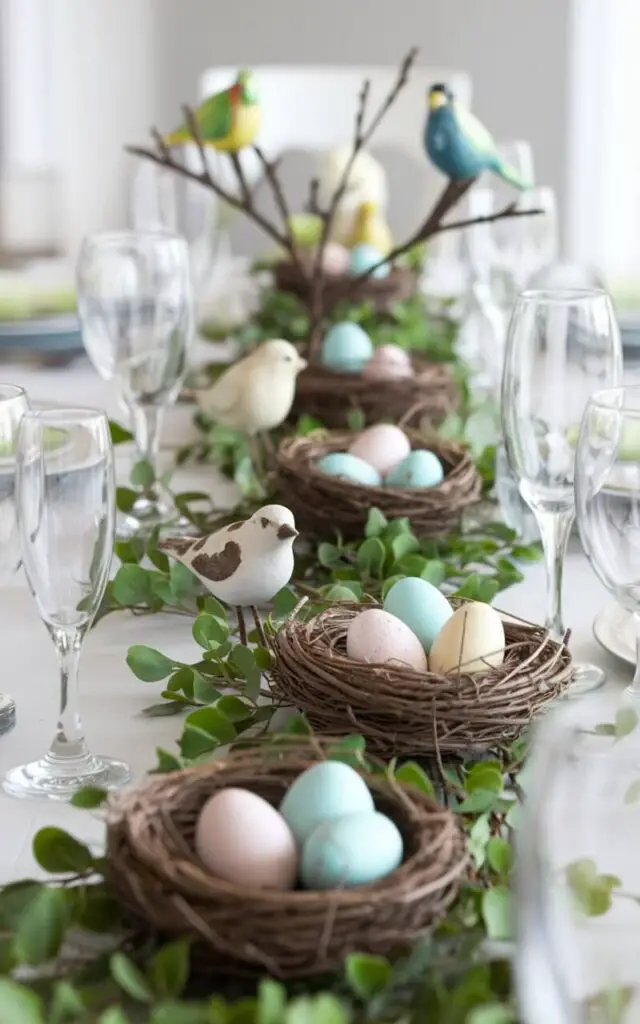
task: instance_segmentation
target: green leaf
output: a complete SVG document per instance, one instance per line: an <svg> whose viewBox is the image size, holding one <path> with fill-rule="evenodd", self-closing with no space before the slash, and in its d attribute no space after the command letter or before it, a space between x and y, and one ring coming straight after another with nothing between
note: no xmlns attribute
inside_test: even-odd
<svg viewBox="0 0 640 1024"><path fill-rule="evenodd" d="M479 789L470 794L458 807L457 812L464 814L484 813L494 808L499 797L494 791Z"/></svg>
<svg viewBox="0 0 640 1024"><path fill-rule="evenodd" d="M127 514L131 510L138 498L137 492L128 487L118 486L116 489L116 505L119 510Z"/></svg>
<svg viewBox="0 0 640 1024"><path fill-rule="evenodd" d="M194 678L195 674L193 669L187 666L183 666L173 673L170 677L166 685L167 690L174 692L183 692L188 698L193 698L194 694Z"/></svg>
<svg viewBox="0 0 640 1024"><path fill-rule="evenodd" d="M161 998L180 997L187 983L189 975L189 962L190 942L184 938L163 946L154 956L148 968L148 979L156 996Z"/></svg>
<svg viewBox="0 0 640 1024"><path fill-rule="evenodd" d="M116 602L124 606L147 605L153 598L152 586L152 578L149 572L140 566L132 564L124 564L118 570L111 584L111 593Z"/></svg>
<svg viewBox="0 0 640 1024"><path fill-rule="evenodd" d="M169 773L174 771L181 770L183 766L179 758L161 748L156 748L157 765L155 771L161 773Z"/></svg>
<svg viewBox="0 0 640 1024"><path fill-rule="evenodd" d="M420 574L421 578L439 588L446 578L447 574L446 566L444 562L438 559L429 559Z"/></svg>
<svg viewBox="0 0 640 1024"><path fill-rule="evenodd" d="M391 979L391 964L383 957L361 954L352 954L347 957L345 966L346 980L354 994L364 1001L370 1000L374 996L386 989Z"/></svg>
<svg viewBox="0 0 640 1024"><path fill-rule="evenodd" d="M512 549L512 555L514 559L529 561L539 561L542 554L540 546L533 544L528 545L515 545Z"/></svg>
<svg viewBox="0 0 640 1024"><path fill-rule="evenodd" d="M489 841L487 845L487 859L490 866L497 874L507 876L511 870L513 858L513 852L510 844L504 838L497 836L493 836Z"/></svg>
<svg viewBox="0 0 640 1024"><path fill-rule="evenodd" d="M147 551L147 556L157 570L168 575L170 572L171 564L166 554L158 549L157 547L150 545Z"/></svg>
<svg viewBox="0 0 640 1024"><path fill-rule="evenodd" d="M134 440L134 436L133 433L115 421L109 419L109 427L112 444L115 446L123 443L127 443Z"/></svg>
<svg viewBox="0 0 640 1024"><path fill-rule="evenodd" d="M216 702L221 695L219 690L214 684L211 679L198 673L194 673L193 700L203 704L210 704Z"/></svg>
<svg viewBox="0 0 640 1024"><path fill-rule="evenodd" d="M186 566L179 562L175 561L171 563L169 584L173 595L177 603L200 589L200 583L197 577Z"/></svg>
<svg viewBox="0 0 640 1024"><path fill-rule="evenodd" d="M340 549L334 544L324 542L319 544L317 551L317 558L320 565L329 568L336 564L340 560L341 554Z"/></svg>
<svg viewBox="0 0 640 1024"><path fill-rule="evenodd" d="M47 962L58 954L69 918L66 890L60 887L42 887L30 902L21 917L15 933L14 948L17 960L24 964L37 965Z"/></svg>
<svg viewBox="0 0 640 1024"><path fill-rule="evenodd" d="M379 538L369 538L362 542L359 547L356 556L356 562L359 569L363 572L374 577L379 576L384 565L385 557L385 546Z"/></svg>
<svg viewBox="0 0 640 1024"><path fill-rule="evenodd" d="M468 850L473 859L477 869L481 868L485 863L487 854L487 846L491 836L491 829L489 819L489 815L486 813L478 817L471 828L469 833Z"/></svg>
<svg viewBox="0 0 640 1024"><path fill-rule="evenodd" d="M615 720L615 731L616 739L621 739L633 732L638 724L638 713L632 708L622 708L617 712Z"/></svg>
<svg viewBox="0 0 640 1024"><path fill-rule="evenodd" d="M78 915L77 922L80 927L96 933L106 933L115 928L122 919L122 910L114 898L110 894L105 884L93 884L85 887L83 897L83 904Z"/></svg>
<svg viewBox="0 0 640 1024"><path fill-rule="evenodd" d="M149 490L155 482L156 476L154 468L149 461L144 459L135 463L131 470L130 479L132 484L136 487L145 490Z"/></svg>
<svg viewBox="0 0 640 1024"><path fill-rule="evenodd" d="M402 784L413 786L430 797L435 798L435 791L432 783L427 774L421 766L413 761L406 761L395 771L395 779Z"/></svg>
<svg viewBox="0 0 640 1024"><path fill-rule="evenodd" d="M399 535L391 540L391 549L396 562L420 550L420 543L414 535L409 533L405 533Z"/></svg>
<svg viewBox="0 0 640 1024"><path fill-rule="evenodd" d="M334 584L327 589L324 595L327 600L334 602L346 601L347 602L353 602L355 598L354 592L348 587L342 584Z"/></svg>
<svg viewBox="0 0 640 1024"><path fill-rule="evenodd" d="M239 644L233 648L231 655L231 660L240 673L245 677L250 675L255 671L256 663L254 655L252 650L246 646Z"/></svg>
<svg viewBox="0 0 640 1024"><path fill-rule="evenodd" d="M517 1024L518 1018L513 1009L505 1004L495 1003L490 1003L483 1006L479 1006L472 1008L468 1016L466 1017L465 1024Z"/></svg>
<svg viewBox="0 0 640 1024"><path fill-rule="evenodd" d="M461 597L485 603L490 603L493 599L500 588L496 579L479 573L471 573L464 581L462 585L456 590L452 596L457 597Z"/></svg>
<svg viewBox="0 0 640 1024"><path fill-rule="evenodd" d="M637 780L630 784L630 785L627 789L624 796L624 804L632 804L640 800L640 780Z"/></svg>
<svg viewBox="0 0 640 1024"><path fill-rule="evenodd" d="M304 735L306 736L313 735L313 730L305 717L300 714L292 714L278 731L286 735Z"/></svg>
<svg viewBox="0 0 640 1024"><path fill-rule="evenodd" d="M237 697L230 695L223 695L215 702L215 709L220 712L232 722L241 721L245 720L252 715L253 710L251 705L245 701Z"/></svg>
<svg viewBox="0 0 640 1024"><path fill-rule="evenodd" d="M361 767L365 763L364 758L366 745L364 737L358 734L353 734L340 739L327 750L327 758L333 760L340 761L356 768Z"/></svg>
<svg viewBox="0 0 640 1024"><path fill-rule="evenodd" d="M229 628L226 620L220 620L213 616L207 613L201 613L195 620L192 628L192 632L194 639L199 646L206 649L210 649L215 645L225 642L229 634Z"/></svg>
<svg viewBox="0 0 640 1024"><path fill-rule="evenodd" d="M75 793L70 801L71 805L79 808L92 809L102 806L107 799L108 795L107 791L101 788L92 786L87 786Z"/></svg>
<svg viewBox="0 0 640 1024"><path fill-rule="evenodd" d="M273 657L271 651L263 647L257 647L253 649L254 661L258 668L262 671L266 671L271 668Z"/></svg>
<svg viewBox="0 0 640 1024"><path fill-rule="evenodd" d="M33 840L33 854L37 863L48 873L85 873L93 866L93 857L88 847L64 831L56 827L45 827L36 833Z"/></svg>
<svg viewBox="0 0 640 1024"><path fill-rule="evenodd" d="M236 731L230 719L219 708L218 703L214 706L204 707L192 712L187 716L185 724L189 727L200 730L215 738L220 744L231 743L236 737Z"/></svg>
<svg viewBox="0 0 640 1024"><path fill-rule="evenodd" d="M170 999L154 1006L148 1024L228 1024L228 1017L226 1006L220 1006L220 1015L216 1013L217 1007L212 1006L213 1000L206 1004L179 1001Z"/></svg>
<svg viewBox="0 0 640 1024"><path fill-rule="evenodd" d="M362 409L358 408L354 408L348 410L347 417L347 424L350 431L360 431L366 426L366 418Z"/></svg>
<svg viewBox="0 0 640 1024"><path fill-rule="evenodd" d="M596 725L594 730L596 734L600 735L615 736L616 734L616 728L614 724L608 723L602 723Z"/></svg>
<svg viewBox="0 0 640 1024"><path fill-rule="evenodd" d="M98 1019L98 1024L130 1024L130 1018L120 1007L112 1006L103 1012Z"/></svg>
<svg viewBox="0 0 640 1024"><path fill-rule="evenodd" d="M204 611L225 622L227 621L228 613L224 606L215 598L209 594L204 601Z"/></svg>
<svg viewBox="0 0 640 1024"><path fill-rule="evenodd" d="M146 707L141 710L140 714L148 718L161 717L168 717L182 713L188 703L181 700L166 700L165 702L154 704Z"/></svg>
<svg viewBox="0 0 640 1024"><path fill-rule="evenodd" d="M216 750L220 744L216 737L202 729L191 726L185 726L179 742L181 755L187 760L193 760Z"/></svg>
<svg viewBox="0 0 640 1024"><path fill-rule="evenodd" d="M287 1001L287 991L283 985L271 979L262 979L258 987L258 1001L257 1024L282 1024Z"/></svg>
<svg viewBox="0 0 640 1024"><path fill-rule="evenodd" d="M80 994L68 981L57 981L53 990L53 995L49 1011L48 1024L63 1024L70 1019L81 1017L86 1013L86 1006Z"/></svg>
<svg viewBox="0 0 640 1024"><path fill-rule="evenodd" d="M390 540L402 534L412 532L410 520L406 516L398 519L391 521L384 532L384 540Z"/></svg>
<svg viewBox="0 0 640 1024"><path fill-rule="evenodd" d="M500 763L493 761L488 761L484 762L478 762L471 768L466 777L464 785L465 790L470 794L478 790L483 790L492 792L498 794L502 792L504 784L503 772Z"/></svg>
<svg viewBox="0 0 640 1024"><path fill-rule="evenodd" d="M273 602L273 610L276 617L284 617L288 615L292 612L299 602L299 598L293 590L289 587L285 587L275 595Z"/></svg>
<svg viewBox="0 0 640 1024"><path fill-rule="evenodd" d="M43 1001L36 993L25 986L7 978L0 978L0 1024L45 1024L44 1007Z"/></svg>
<svg viewBox="0 0 640 1024"><path fill-rule="evenodd" d="M133 540L116 542L114 549L116 555L122 563L133 564L138 564L144 555L144 544L137 539L131 539Z"/></svg>
<svg viewBox="0 0 640 1024"><path fill-rule="evenodd" d="M138 1002L148 1003L153 1001L153 991L141 971L127 955L121 952L115 952L111 956L109 961L111 976L123 991L134 1000Z"/></svg>
<svg viewBox="0 0 640 1024"><path fill-rule="evenodd" d="M568 887L579 909L587 916L602 916L610 909L612 901L612 891L622 885L621 880L615 876L606 874L599 874L594 860L590 858L581 858L569 864L565 869L565 875Z"/></svg>
<svg viewBox="0 0 640 1024"><path fill-rule="evenodd" d="M172 671L175 663L159 651L145 645L134 645L128 649L126 660L129 667L138 678L146 682L157 682L167 677Z"/></svg>
<svg viewBox="0 0 640 1024"><path fill-rule="evenodd" d="M379 537L388 526L388 521L382 512L376 508L370 508L365 527L364 534L365 538Z"/></svg>
<svg viewBox="0 0 640 1024"><path fill-rule="evenodd" d="M482 914L487 932L488 938L498 941L508 940L512 938L511 914L509 892L505 887L501 886L484 891L482 899Z"/></svg>
<svg viewBox="0 0 640 1024"><path fill-rule="evenodd" d="M5 886L0 891L0 929L14 931L26 909L30 903L43 887L43 883L32 880L22 880Z"/></svg>

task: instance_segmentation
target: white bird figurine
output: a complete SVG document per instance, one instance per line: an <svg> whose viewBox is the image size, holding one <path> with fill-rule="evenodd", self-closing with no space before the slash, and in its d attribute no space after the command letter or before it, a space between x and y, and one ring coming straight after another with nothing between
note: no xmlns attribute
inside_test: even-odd
<svg viewBox="0 0 640 1024"><path fill-rule="evenodd" d="M266 643L257 608L269 601L290 581L294 566L293 541L298 535L293 514L285 506L274 504L261 507L247 520L231 523L212 534L201 538L167 537L159 541L159 547L189 568L216 598L236 608L240 630L241 643L246 644L247 639L242 607L250 607L262 641Z"/></svg>

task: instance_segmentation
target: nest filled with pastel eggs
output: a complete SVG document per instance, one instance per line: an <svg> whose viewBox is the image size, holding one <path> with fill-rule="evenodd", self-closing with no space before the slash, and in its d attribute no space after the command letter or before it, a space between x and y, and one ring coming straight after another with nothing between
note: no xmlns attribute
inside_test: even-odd
<svg viewBox="0 0 640 1024"><path fill-rule="evenodd" d="M337 736L357 732L365 737L368 749L382 757L429 757L478 755L511 743L525 730L534 716L564 692L573 675L571 657L565 644L554 641L546 629L504 614L481 602L449 601L437 588L421 578L405 577L395 582L384 597L384 606L340 603L304 621L290 617L270 637L274 655L271 686L276 697L302 711L315 729Z"/></svg>
<svg viewBox="0 0 640 1024"><path fill-rule="evenodd" d="M340 321L329 328L323 339L318 362L311 363L298 377L292 416L296 420L302 413L316 417L330 428L346 428L351 410L358 409L363 413L367 424L386 419L416 425L424 418L437 425L459 406L459 394L450 363L431 363L393 343L375 347L369 335L360 325L350 321Z"/></svg>
<svg viewBox="0 0 640 1024"><path fill-rule="evenodd" d="M468 452L460 446L439 437L435 432L401 428L388 424L379 424L359 432L318 434L286 439L279 448L276 462L280 488L302 531L321 537L332 537L338 530L345 539L362 536L370 509L375 506L389 519L408 517L415 535L434 536L451 530L467 506L478 500L482 487L482 480Z"/></svg>
<svg viewBox="0 0 640 1024"><path fill-rule="evenodd" d="M195 962L210 972L270 975L282 979L309 976L341 969L345 956L354 950L382 955L418 939L442 917L455 897L467 861L465 841L454 815L414 787L403 786L383 772L368 775L330 757L336 741L287 736L234 752L216 762L161 776L117 798L109 810L107 871L117 899L138 921L163 936L192 936Z"/></svg>

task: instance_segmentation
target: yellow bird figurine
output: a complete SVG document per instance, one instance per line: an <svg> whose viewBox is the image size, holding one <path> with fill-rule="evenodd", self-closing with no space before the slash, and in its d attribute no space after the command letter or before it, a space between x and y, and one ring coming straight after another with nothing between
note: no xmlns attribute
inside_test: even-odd
<svg viewBox="0 0 640 1024"><path fill-rule="evenodd" d="M260 108L251 73L246 71L240 71L233 86L206 99L195 112L196 121L204 144L221 151L235 153L252 144L258 132L260 123ZM193 141L193 136L186 122L176 130L165 137L164 141L167 146L180 145Z"/></svg>
<svg viewBox="0 0 640 1024"><path fill-rule="evenodd" d="M371 245L383 256L388 254L393 249L393 241L390 230L383 215L373 201L367 200L360 204L357 211L352 231L347 242L348 246L352 248L358 245Z"/></svg>

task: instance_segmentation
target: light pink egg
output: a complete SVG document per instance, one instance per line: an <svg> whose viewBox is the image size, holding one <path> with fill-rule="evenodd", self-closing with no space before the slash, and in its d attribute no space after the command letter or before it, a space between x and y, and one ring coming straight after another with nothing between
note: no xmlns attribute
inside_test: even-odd
<svg viewBox="0 0 640 1024"><path fill-rule="evenodd" d="M405 367L410 367L411 363L410 358L406 350L395 344L389 344L377 347L372 358L383 363L388 364L401 365Z"/></svg>
<svg viewBox="0 0 640 1024"><path fill-rule="evenodd" d="M338 276L346 273L349 265L349 252L344 246L336 242L328 242L323 252L322 265L326 273L334 276Z"/></svg>
<svg viewBox="0 0 640 1024"><path fill-rule="evenodd" d="M195 829L195 850L204 866L216 877L244 887L288 890L295 887L298 869L298 856L294 836L284 819L275 808L257 794L240 788L229 787L216 793L203 806Z"/></svg>
<svg viewBox="0 0 640 1024"><path fill-rule="evenodd" d="M384 476L403 461L411 451L410 441L399 427L389 424L380 424L368 428L361 432L348 449L349 453L362 459Z"/></svg>
<svg viewBox="0 0 640 1024"><path fill-rule="evenodd" d="M371 380L380 380L403 379L413 376L413 371L410 365L406 366L401 364L387 363L372 357L365 366L362 372L364 378Z"/></svg>
<svg viewBox="0 0 640 1024"><path fill-rule="evenodd" d="M392 664L409 667L417 671L427 672L427 657L424 649L418 638L404 622L382 609L366 609L351 620L347 634L347 655L357 661L378 664Z"/></svg>

